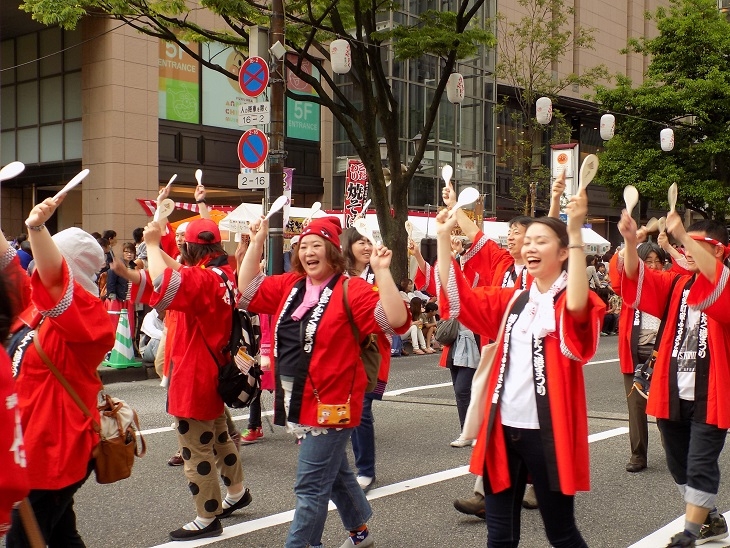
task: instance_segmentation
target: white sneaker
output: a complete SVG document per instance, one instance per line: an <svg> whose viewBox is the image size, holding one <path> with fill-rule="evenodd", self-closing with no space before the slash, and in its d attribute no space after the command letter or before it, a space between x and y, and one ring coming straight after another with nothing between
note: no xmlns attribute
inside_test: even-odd
<svg viewBox="0 0 730 548"><path fill-rule="evenodd" d="M451 448L452 447L459 448L463 447L472 446L472 444L474 440L469 439L465 439L460 436L460 437L450 443Z"/></svg>
<svg viewBox="0 0 730 548"><path fill-rule="evenodd" d="M360 476L358 475L356 478L358 483L362 489L366 492L368 491L373 484L375 479L374 477Z"/></svg>

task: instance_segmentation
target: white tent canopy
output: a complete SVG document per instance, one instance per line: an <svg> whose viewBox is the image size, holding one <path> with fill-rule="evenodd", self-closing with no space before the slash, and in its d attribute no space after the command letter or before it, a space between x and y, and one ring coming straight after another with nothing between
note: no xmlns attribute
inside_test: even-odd
<svg viewBox="0 0 730 548"><path fill-rule="evenodd" d="M611 247L611 243L591 229L587 228L581 228L586 254L603 255L609 251ZM509 226L507 222L499 222L485 221L483 231L487 237L499 243L502 247L506 247Z"/></svg>

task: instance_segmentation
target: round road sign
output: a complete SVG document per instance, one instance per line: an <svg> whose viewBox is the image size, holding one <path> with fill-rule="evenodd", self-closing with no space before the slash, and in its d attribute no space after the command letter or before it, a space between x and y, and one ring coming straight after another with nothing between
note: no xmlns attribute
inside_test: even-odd
<svg viewBox="0 0 730 548"><path fill-rule="evenodd" d="M239 85L242 93L250 97L257 97L263 92L268 85L269 81L269 69L267 63L263 58L254 56L247 59L243 64L239 72Z"/></svg>
<svg viewBox="0 0 730 548"><path fill-rule="evenodd" d="M257 168L263 164L267 157L269 149L269 143L268 139L264 133L257 129L253 128L245 132L240 139L237 148L238 156L241 164L245 167L253 169Z"/></svg>

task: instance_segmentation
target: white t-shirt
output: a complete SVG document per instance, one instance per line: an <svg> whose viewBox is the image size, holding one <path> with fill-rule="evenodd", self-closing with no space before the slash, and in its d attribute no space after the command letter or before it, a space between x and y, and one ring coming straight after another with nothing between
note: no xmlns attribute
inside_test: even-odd
<svg viewBox="0 0 730 548"><path fill-rule="evenodd" d="M679 398L685 400L694 401L695 394L696 363L699 340L699 325L701 312L691 307L687 307L687 316L685 321L683 338L680 344L677 356L677 378L679 394Z"/></svg>
<svg viewBox="0 0 730 548"><path fill-rule="evenodd" d="M509 364L500 399L501 422L505 425L517 428L530 429L539 429L539 422L536 404L533 371L532 331L523 332L529 323L529 315L523 312L516 321L511 331L509 353Z"/></svg>

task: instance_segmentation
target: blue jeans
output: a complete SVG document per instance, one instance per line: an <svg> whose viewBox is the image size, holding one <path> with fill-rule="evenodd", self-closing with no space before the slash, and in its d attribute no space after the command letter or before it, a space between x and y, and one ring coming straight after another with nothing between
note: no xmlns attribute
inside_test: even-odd
<svg viewBox="0 0 730 548"><path fill-rule="evenodd" d="M550 490L550 480L539 430L521 429L503 426L511 485L508 489L485 497L486 519L488 531L487 548L515 548L519 545L521 505L529 472L531 476L546 534L551 545L556 548L588 548L577 527L574 516L574 497L557 491Z"/></svg>
<svg viewBox="0 0 730 548"><path fill-rule="evenodd" d="M450 368L460 426L463 429L465 419L471 397L471 388L472 382L476 369L474 368L451 365Z"/></svg>
<svg viewBox="0 0 730 548"><path fill-rule="evenodd" d="M352 429L346 428L339 431L331 427L326 434L314 435L310 432L303 438L299 447L297 474L294 490L296 497L295 513L286 542L286 548L304 548L308 545L315 547L320 545L330 499L334 502L344 526L348 531L356 529L367 522L372 514L371 508L349 465L346 452Z"/></svg>
<svg viewBox="0 0 730 548"><path fill-rule="evenodd" d="M363 408L360 425L353 429L352 436L352 445L358 475L368 477L375 477L375 444L374 421L372 409L373 398L366 393L363 404Z"/></svg>

